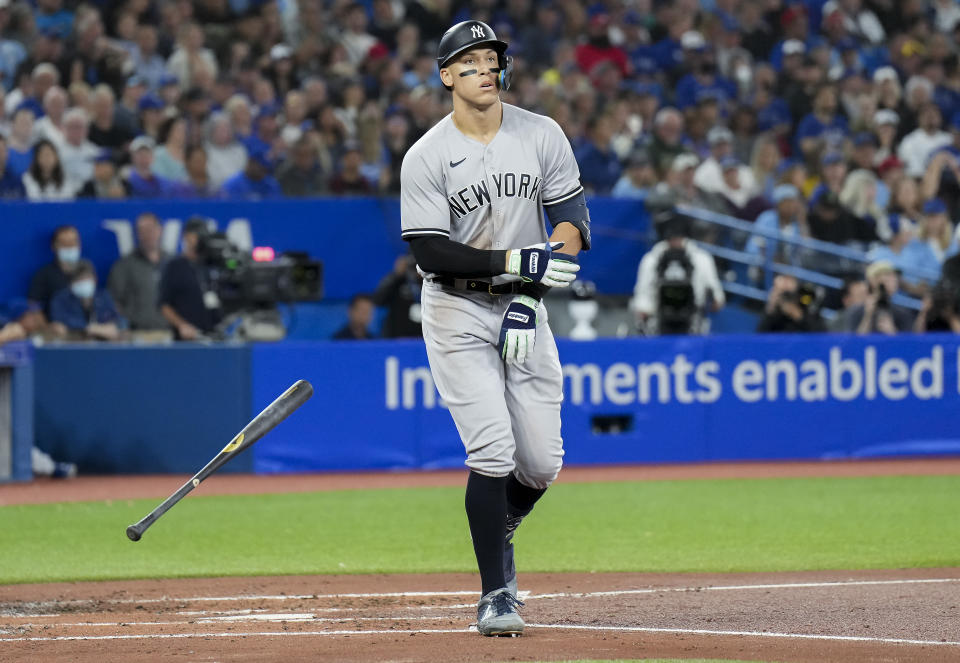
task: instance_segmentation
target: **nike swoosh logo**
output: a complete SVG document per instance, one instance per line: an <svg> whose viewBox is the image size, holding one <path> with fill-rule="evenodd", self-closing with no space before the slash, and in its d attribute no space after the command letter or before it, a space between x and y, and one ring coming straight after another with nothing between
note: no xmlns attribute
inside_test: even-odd
<svg viewBox="0 0 960 663"><path fill-rule="evenodd" d="M450 161L450 167L452 168L457 166L464 162L466 160L466 156L464 158L456 162Z"/></svg>

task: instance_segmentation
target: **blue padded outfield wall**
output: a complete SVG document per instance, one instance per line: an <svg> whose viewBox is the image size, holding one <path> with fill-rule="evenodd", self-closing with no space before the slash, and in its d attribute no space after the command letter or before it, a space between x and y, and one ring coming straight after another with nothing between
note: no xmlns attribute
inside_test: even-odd
<svg viewBox="0 0 960 663"><path fill-rule="evenodd" d="M84 256L94 262L102 284L119 253L114 233L104 227L104 221L133 220L144 211L153 211L163 220L185 220L196 214L215 220L222 231L232 219L246 219L250 223L254 245L273 247L278 253L291 250L305 251L325 264L325 297L344 300L358 292L373 291L382 276L391 270L395 258L407 250L400 236L399 200L394 198L342 198L331 199L249 202L160 200L111 202L83 201L64 203L0 202L0 229L5 240L0 245L0 260L6 277L0 281L0 303L25 297L33 272L53 258L49 246L51 233L57 226L68 223L79 227ZM594 198L590 203L595 249L582 257L581 278L595 281L599 292L625 294L633 291L638 263L644 252L648 217L641 202Z"/></svg>
<svg viewBox="0 0 960 663"><path fill-rule="evenodd" d="M564 434L568 464L637 463L759 459L820 459L960 453L960 382L960 335L869 337L825 335L767 335L605 340L590 342L558 341L565 374ZM308 403L228 468L261 472L462 467L463 453L454 425L435 392L421 341L297 342L214 348L179 346L163 348L40 348L35 354L37 445L80 463L82 472L194 472L222 448L246 421L300 377L312 382L317 392Z"/></svg>

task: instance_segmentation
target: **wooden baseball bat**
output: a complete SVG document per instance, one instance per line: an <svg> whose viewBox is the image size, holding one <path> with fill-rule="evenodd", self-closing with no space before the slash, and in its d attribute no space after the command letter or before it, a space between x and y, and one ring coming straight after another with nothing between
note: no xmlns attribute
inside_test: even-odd
<svg viewBox="0 0 960 663"><path fill-rule="evenodd" d="M132 541L138 541L146 530L164 514L198 485L232 458L259 440L311 397L313 393L313 386L305 380L298 380L252 420L209 462L187 482L140 521L126 528L126 535Z"/></svg>

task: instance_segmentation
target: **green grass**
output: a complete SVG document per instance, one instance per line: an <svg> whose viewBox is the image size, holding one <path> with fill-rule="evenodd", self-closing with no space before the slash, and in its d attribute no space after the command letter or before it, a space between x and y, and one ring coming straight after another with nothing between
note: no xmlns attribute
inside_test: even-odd
<svg viewBox="0 0 960 663"><path fill-rule="evenodd" d="M563 484L553 487L517 535L518 565L524 571L600 571L708 572L960 566L960 476L908 477L669 481L625 483ZM189 496L153 526L139 543L128 542L123 531L157 504L152 500L9 506L0 508L0 583L163 577L288 574L474 571L474 562L459 487L224 497Z"/></svg>

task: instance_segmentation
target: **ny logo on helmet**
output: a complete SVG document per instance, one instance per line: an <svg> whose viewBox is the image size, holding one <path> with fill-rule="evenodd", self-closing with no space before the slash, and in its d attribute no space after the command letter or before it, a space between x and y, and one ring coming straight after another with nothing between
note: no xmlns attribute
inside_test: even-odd
<svg viewBox="0 0 960 663"><path fill-rule="evenodd" d="M471 29L473 38L485 38L485 33L483 27L479 25L475 25L471 27Z"/></svg>

